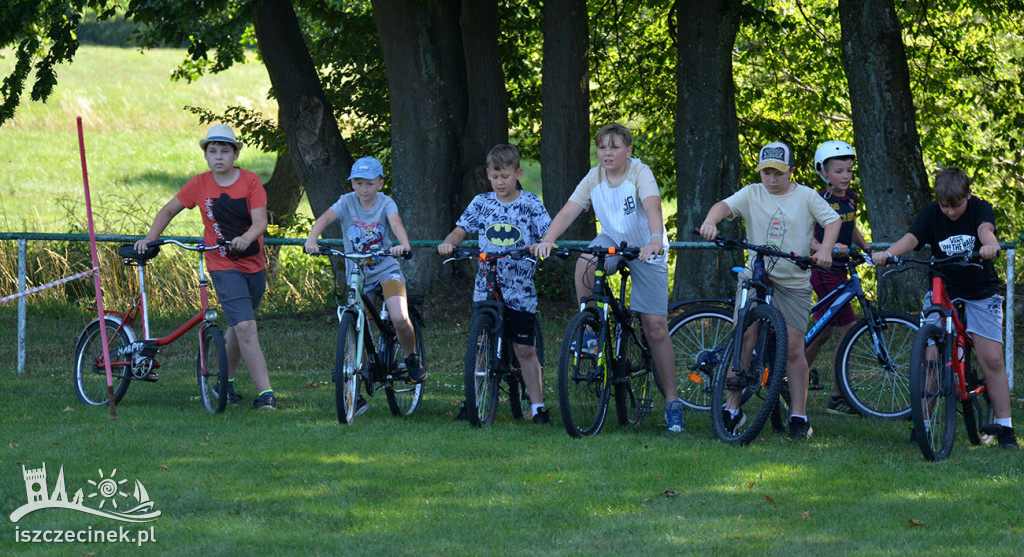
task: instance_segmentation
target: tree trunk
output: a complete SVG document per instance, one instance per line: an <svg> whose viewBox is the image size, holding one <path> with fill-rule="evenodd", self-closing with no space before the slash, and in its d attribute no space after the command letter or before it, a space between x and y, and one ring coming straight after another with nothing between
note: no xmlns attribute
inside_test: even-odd
<svg viewBox="0 0 1024 557"><path fill-rule="evenodd" d="M589 82L589 44L586 0L546 0L543 5L542 120L540 150L543 202L553 217L563 206L579 182L590 169ZM562 237L568 240L591 240L596 232L590 213L581 216Z"/></svg>
<svg viewBox="0 0 1024 557"><path fill-rule="evenodd" d="M308 51L291 2L284 0L264 0L254 11L253 23L261 55L266 66L279 106L280 125L285 132L288 150L298 176L303 184L315 217L327 210L347 188L347 179L353 160L340 134L331 106L325 97L320 80ZM339 237L340 231L335 227L327 236Z"/></svg>
<svg viewBox="0 0 1024 557"><path fill-rule="evenodd" d="M264 185L267 193L268 201L267 207L268 213L269 224L280 224L282 219L294 213L301 199L303 191L303 186L295 167L294 162L288 154L277 156L272 176Z"/></svg>
<svg viewBox="0 0 1024 557"><path fill-rule="evenodd" d="M462 183L460 142L466 115L465 59L462 55L460 30L458 26L459 2L452 0L423 1L419 0L373 0L373 12L387 72L391 107L392 167L393 193L410 238L441 238L451 230L458 215L454 213L452 200L459 192ZM440 270L440 258L419 257L402 266L410 285L419 289L427 287Z"/></svg>
<svg viewBox="0 0 1024 557"><path fill-rule="evenodd" d="M842 34L842 58L848 81L854 130L857 144L858 168L874 241L894 242L905 234L911 222L930 198L928 180L922 158L905 51L899 22L896 16L893 0L840 0L839 11ZM904 304L919 296L923 282L916 280L880 281L880 296L883 304L893 304L895 295Z"/></svg>
<svg viewBox="0 0 1024 557"><path fill-rule="evenodd" d="M739 25L739 15L735 2L728 0L700 0L686 3L678 2L676 7L677 31L677 95L675 133L675 165L677 180L677 241L700 241L690 231L699 226L712 205L735 191L740 177L738 130L732 69L732 51ZM742 260L742 253L713 250L678 250L672 299L731 296L734 290L729 268ZM723 234L735 234L734 226L724 221Z"/></svg>

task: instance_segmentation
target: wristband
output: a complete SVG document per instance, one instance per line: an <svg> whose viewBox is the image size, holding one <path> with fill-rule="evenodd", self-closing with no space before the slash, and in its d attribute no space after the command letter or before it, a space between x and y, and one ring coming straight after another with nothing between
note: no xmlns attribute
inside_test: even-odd
<svg viewBox="0 0 1024 557"><path fill-rule="evenodd" d="M664 240L663 236L660 234L652 234L650 237L649 241L650 241L657 237L658 238L662 238L662 240Z"/></svg>
<svg viewBox="0 0 1024 557"><path fill-rule="evenodd" d="M888 258L892 259L895 257L887 250L885 252L888 257Z"/></svg>

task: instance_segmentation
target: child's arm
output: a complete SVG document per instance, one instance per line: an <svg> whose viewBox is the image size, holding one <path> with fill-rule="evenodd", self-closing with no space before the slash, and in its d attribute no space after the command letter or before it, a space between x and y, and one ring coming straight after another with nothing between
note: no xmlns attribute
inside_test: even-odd
<svg viewBox="0 0 1024 557"><path fill-rule="evenodd" d="M447 256L451 255L453 249L461 243L468 236L468 232L457 225L445 238L442 243L437 246L437 250L440 255Z"/></svg>
<svg viewBox="0 0 1024 557"><path fill-rule="evenodd" d="M164 206L159 210L155 217L150 229L145 238L139 240L133 245L138 253L144 253L147 249L147 243L156 241L171 221L180 211L184 209L184 206L178 198L174 197Z"/></svg>
<svg viewBox="0 0 1024 557"><path fill-rule="evenodd" d="M538 243L534 244L531 248L532 253L542 259L547 258L550 254L551 250L556 247L555 243L558 239L584 210L583 206L570 200L563 207L551 222L547 232Z"/></svg>
<svg viewBox="0 0 1024 557"><path fill-rule="evenodd" d="M650 238L648 243L642 247L638 260L643 261L647 261L657 255L668 244L662 234L664 228L664 224L660 197L656 195L650 195L642 200L642 205L648 220Z"/></svg>
<svg viewBox="0 0 1024 557"><path fill-rule="evenodd" d="M885 265L888 258L902 255L915 248L919 243L918 239L914 234L907 232L901 239L896 242L886 251L874 251L872 254L872 261L876 266Z"/></svg>
<svg viewBox="0 0 1024 557"><path fill-rule="evenodd" d="M246 251L252 243L257 241L266 231L268 223L267 208L265 207L254 208L250 212L252 223L249 228L244 234L237 236L231 240L230 245L231 250L238 252Z"/></svg>
<svg viewBox="0 0 1024 557"><path fill-rule="evenodd" d="M333 210L329 209L324 213L314 222L303 248L306 253L311 254L319 251L317 240L328 225L334 222L337 218L336 214Z"/></svg>
<svg viewBox="0 0 1024 557"><path fill-rule="evenodd" d="M870 247L868 243L863 235L855 224L853 231L853 243L860 247L862 251L866 252L870 251Z"/></svg>
<svg viewBox="0 0 1024 557"><path fill-rule="evenodd" d="M402 220L397 211L388 215L388 221L393 234L398 242L398 245L392 246L390 252L394 255L399 255L411 251L411 247L409 241L407 233Z"/></svg>
<svg viewBox="0 0 1024 557"><path fill-rule="evenodd" d="M995 232L995 228L993 224L988 222L983 222L978 229L978 236L982 244L979 250L980 255L983 260L989 260L993 259L999 254L1000 248Z"/></svg>
<svg viewBox="0 0 1024 557"><path fill-rule="evenodd" d="M717 224L723 220L733 216L732 209L723 201L719 201L712 206L700 228L701 236L708 240L712 240L717 237L718 232L717 228Z"/></svg>
<svg viewBox="0 0 1024 557"><path fill-rule="evenodd" d="M838 236L841 226L841 219L837 219L824 226L824 232L822 240L818 250L813 255L818 265L825 268L831 267L832 261L832 252L836 244L836 240Z"/></svg>

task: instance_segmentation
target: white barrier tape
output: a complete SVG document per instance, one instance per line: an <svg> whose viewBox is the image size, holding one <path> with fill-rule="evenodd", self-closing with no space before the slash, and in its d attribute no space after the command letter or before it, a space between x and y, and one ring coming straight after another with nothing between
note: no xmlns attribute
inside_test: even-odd
<svg viewBox="0 0 1024 557"><path fill-rule="evenodd" d="M71 276L56 280L46 284L31 288L26 290L0 299L0 304L3 304L55 286L80 278L86 277L98 272L98 269L94 268Z"/></svg>

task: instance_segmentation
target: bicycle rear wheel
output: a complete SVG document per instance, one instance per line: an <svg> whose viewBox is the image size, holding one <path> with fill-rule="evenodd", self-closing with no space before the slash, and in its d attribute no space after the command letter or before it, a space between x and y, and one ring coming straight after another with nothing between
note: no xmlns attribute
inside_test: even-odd
<svg viewBox="0 0 1024 557"><path fill-rule="evenodd" d="M836 353L835 366L838 385L845 399L864 416L893 419L905 418L910 412L909 371L914 338L918 328L918 320L906 312L880 311L876 318L882 327L874 332L867 318L861 319L848 332L841 341Z"/></svg>
<svg viewBox="0 0 1024 557"><path fill-rule="evenodd" d="M469 330L469 335L465 358L464 377L464 393L469 423L475 427L493 424L497 403L497 392L500 386L500 374L491 368L492 354L497 345L497 334L494 330L496 326L493 314L482 312L473 316Z"/></svg>
<svg viewBox="0 0 1024 557"><path fill-rule="evenodd" d="M733 312L725 308L713 306L704 306L692 309L677 316L669 323L669 332L675 356L675 368L680 399L686 407L697 410L710 410L712 385L715 369L723 349L728 343L733 330Z"/></svg>
<svg viewBox="0 0 1024 557"><path fill-rule="evenodd" d="M993 429L995 424L994 410L991 405L987 391L984 387L984 381L978 374L978 365L971 348L967 347L965 351L965 383L969 398L960 402L964 420L966 433L971 444L978 445L987 442L986 437L992 435L988 432Z"/></svg>
<svg viewBox="0 0 1024 557"><path fill-rule="evenodd" d="M559 358L558 383L559 407L565 429L571 437L591 436L599 432L605 420L609 399L609 373L607 363L607 350L603 342L600 322L594 312L584 310L572 318L567 327L563 340ZM583 343L586 330L598 337L598 348L589 348Z"/></svg>
<svg viewBox="0 0 1024 557"><path fill-rule="evenodd" d="M73 372L76 395L81 402L91 405L107 405L109 401L103 353L103 347L99 319L89 324L77 340L74 353ZM128 389L131 379L131 366L133 355L129 354L111 362L111 374L115 404L119 403ZM131 343L131 337L125 329L119 326L117 321L107 318L105 322L109 352L111 353Z"/></svg>
<svg viewBox="0 0 1024 557"><path fill-rule="evenodd" d="M354 421L356 403L359 396L359 385L361 368L368 360L365 352L358 354L358 332L356 328L356 315L346 311L340 320L336 347L335 364L332 373L335 390L336 413L339 423L350 424Z"/></svg>
<svg viewBox="0 0 1024 557"><path fill-rule="evenodd" d="M639 332L631 328L622 327L614 342L620 343L618 360L616 362L618 369L613 379L617 418L620 425L640 425L653 408L653 392L656 387L652 378L652 365L650 359L645 357L643 349L637 336Z"/></svg>
<svg viewBox="0 0 1024 557"><path fill-rule="evenodd" d="M713 399L712 426L717 438L727 443L743 445L755 439L769 418L778 402L785 372L788 336L784 319L778 309L765 305L756 305L747 312L743 333L753 330L757 337L748 361L737 375L733 373L732 364L733 354L741 350L732 340L717 369L713 385ZM737 405L740 413L736 418L731 418L725 407L731 397Z"/></svg>
<svg viewBox="0 0 1024 557"><path fill-rule="evenodd" d="M196 376L200 394L200 399L204 409L212 413L222 413L227 405L228 375L228 363L225 340L219 328L214 325L210 325L203 328L201 335L201 346L197 356Z"/></svg>
<svg viewBox="0 0 1024 557"><path fill-rule="evenodd" d="M397 340L392 336L389 341L392 345L391 351L392 357L392 369L385 383L385 393L389 408L394 416L410 416L419 408L422 399L425 383L409 384L395 376L404 374L395 374L398 363L404 361L404 354ZM409 307L409 313L415 336L415 349L420 359L421 365L426 369L428 365L424 347L422 329L422 319L414 307Z"/></svg>
<svg viewBox="0 0 1024 557"><path fill-rule="evenodd" d="M954 441L956 412L954 379L951 364L945 356L950 339L943 329L932 324L925 324L917 332L911 357L910 380L911 413L918 442L923 455L930 461L942 460L951 454ZM932 348L932 357L928 355Z"/></svg>

